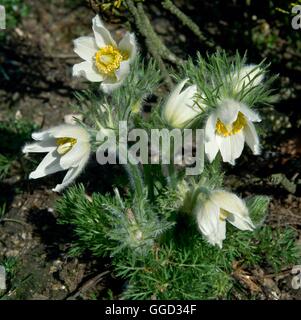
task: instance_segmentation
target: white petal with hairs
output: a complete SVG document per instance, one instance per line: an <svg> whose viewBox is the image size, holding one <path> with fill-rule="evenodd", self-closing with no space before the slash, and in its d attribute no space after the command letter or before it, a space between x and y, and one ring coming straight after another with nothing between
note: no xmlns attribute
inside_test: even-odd
<svg viewBox="0 0 301 320"><path fill-rule="evenodd" d="M241 102L230 99L223 99L216 109L208 118L205 127L205 152L210 162L214 160L219 150L220 151L223 161L234 165L237 158L239 158L244 148L245 142L249 146L253 153L253 154L258 155L260 151L260 141L253 122L260 122L261 119L257 113Z"/></svg>
<svg viewBox="0 0 301 320"><path fill-rule="evenodd" d="M188 80L189 79L185 79L178 84L174 89L167 100L163 107L162 116L166 123L170 126L174 128L183 128L189 124L195 117L199 115L202 111L196 102L197 98L197 89L196 85L191 85L184 89L183 89Z"/></svg>
<svg viewBox="0 0 301 320"><path fill-rule="evenodd" d="M109 93L120 87L126 78L130 71L130 66L137 54L137 46L134 34L127 32L118 45L112 37L109 31L105 26L97 14L92 20L93 37L87 36L80 37L74 40L74 52L80 56L84 61L74 65L73 68L73 76L78 77L83 77L92 82L99 82L101 83L100 87L104 92Z"/></svg>
<svg viewBox="0 0 301 320"><path fill-rule="evenodd" d="M199 229L210 244L216 245L222 248L223 241L226 239L226 222L230 223L237 228L244 231L252 231L255 227L250 218L247 206L244 201L234 194L223 190L216 190L211 192L208 198L205 202L200 202L196 205L195 212Z"/></svg>
<svg viewBox="0 0 301 320"><path fill-rule="evenodd" d="M90 137L87 131L82 127L78 125L61 125L44 131L32 134L32 138L38 142L25 145L23 149L23 153L36 153L47 152L47 154L38 166L35 171L31 172L29 176L30 179L36 179L64 170L69 170L63 180L62 184L58 184L53 190L59 192L75 180L75 179L81 172L85 166L89 158L91 149L90 142Z"/></svg>
<svg viewBox="0 0 301 320"><path fill-rule="evenodd" d="M244 66L243 66L240 70L232 73L230 77L230 81L232 82L234 89L234 91L239 92L243 90L243 89L248 90L259 85L263 80L264 77L261 68L257 65L252 64Z"/></svg>

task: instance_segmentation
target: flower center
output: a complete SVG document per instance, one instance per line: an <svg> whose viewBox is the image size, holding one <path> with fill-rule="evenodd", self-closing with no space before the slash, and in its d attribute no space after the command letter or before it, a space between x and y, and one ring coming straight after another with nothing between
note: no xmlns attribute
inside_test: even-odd
<svg viewBox="0 0 301 320"><path fill-rule="evenodd" d="M57 148L57 152L61 155L63 155L70 151L74 145L75 145L77 141L75 138L63 137L62 138L58 138L56 139L56 143L58 147Z"/></svg>
<svg viewBox="0 0 301 320"><path fill-rule="evenodd" d="M222 221L225 221L230 214L229 212L223 209L220 209L219 219Z"/></svg>
<svg viewBox="0 0 301 320"><path fill-rule="evenodd" d="M242 130L245 127L246 123L246 119L244 115L240 112L238 112L238 115L236 120L231 124L226 125L219 119L217 120L216 125L216 133L224 137L230 136L236 134Z"/></svg>
<svg viewBox="0 0 301 320"><path fill-rule="evenodd" d="M128 55L127 54L120 51L116 48L111 45L108 45L98 50L95 55L95 64L98 71L106 75L111 74L119 68L122 61L128 59Z"/></svg>

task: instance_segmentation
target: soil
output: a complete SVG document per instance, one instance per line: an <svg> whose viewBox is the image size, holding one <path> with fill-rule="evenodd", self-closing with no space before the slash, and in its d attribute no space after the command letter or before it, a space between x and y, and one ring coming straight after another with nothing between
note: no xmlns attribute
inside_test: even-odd
<svg viewBox="0 0 301 320"><path fill-rule="evenodd" d="M87 256L80 259L68 257L67 253L73 234L64 226L57 224L54 206L58 195L50 190L62 176L59 174L45 180L28 181L23 173L17 170L13 174L0 183L1 193L8 195L7 212L0 225L0 259L4 257L16 257L19 265L16 277L20 280L21 285L9 292L8 297L18 299L86 299L103 298L108 295L108 288L114 289L116 293L121 285L111 274L109 261L97 260ZM4 65L8 79L1 79L0 96L1 100L0 121L13 117L32 120L38 127L44 128L62 123L66 114L72 113L71 105L76 102L73 96L74 90L84 88L84 84L71 77L71 66L80 59L73 53L72 39L91 33L91 20L94 15L92 10L81 5L66 5L66 1L57 0L44 2L29 0L30 14L10 34L10 45L0 48L1 55L0 60L5 61ZM241 194L246 195L260 193L272 196L267 223L273 226L290 226L299 232L297 240L301 247L301 192L299 184L294 194L290 193L283 185L270 183L270 175L277 173L285 173L296 182L300 179L301 137L293 130L282 137L278 144L269 152L265 152L255 161L251 160L247 172L243 165L234 169L228 168L230 175L228 181L228 186L236 186ZM266 289L262 299L301 299L301 291L291 289L291 266L287 266L286 270L267 276L268 271L260 270L262 276L265 280ZM157 17L154 21L157 32L168 42L172 42L169 33L164 30L174 30L174 25L163 17ZM109 27L117 33L123 32L123 26L113 24ZM187 38L184 32L179 32L179 41L187 44ZM176 51L182 51L180 42Z"/></svg>

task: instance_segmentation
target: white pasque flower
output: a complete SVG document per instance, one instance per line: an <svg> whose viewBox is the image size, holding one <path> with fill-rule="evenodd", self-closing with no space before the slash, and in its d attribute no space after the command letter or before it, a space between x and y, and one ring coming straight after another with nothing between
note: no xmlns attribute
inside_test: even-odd
<svg viewBox="0 0 301 320"><path fill-rule="evenodd" d="M121 86L122 82L124 81L130 70L130 64L136 56L137 48L134 34L127 32L117 46L116 42L112 38L110 33L97 14L92 20L92 28L94 33L94 37L90 36L83 36L74 40L74 52L78 54L84 61L73 66L73 76L82 76L92 82L101 82L101 88L104 92L108 93Z"/></svg>
<svg viewBox="0 0 301 320"><path fill-rule="evenodd" d="M91 148L90 143L90 137L87 131L82 127L78 125L63 125L50 128L50 129L32 134L32 138L38 142L30 144L24 146L23 153L27 153L31 152L40 153L48 152L35 171L31 172L29 176L30 179L35 179L64 170L68 170L61 184L59 184L52 190L58 192L59 192L72 182L81 172L86 164L89 158Z"/></svg>
<svg viewBox="0 0 301 320"><path fill-rule="evenodd" d="M167 100L164 106L163 105L162 116L167 124L174 128L183 128L199 114L200 114L201 110L196 103L197 85L189 85L186 89L182 90L186 83L190 79L185 79L178 84L174 89Z"/></svg>
<svg viewBox="0 0 301 320"><path fill-rule="evenodd" d="M224 162L228 162L233 165L235 164L235 159L239 158L243 150L245 141L256 156L260 153L260 145L258 136L253 122L260 122L261 119L257 113L252 110L243 103L230 99L223 99L214 112L212 112L207 121L205 127L205 151L210 162L213 161L219 151L220 151Z"/></svg>
<svg viewBox="0 0 301 320"><path fill-rule="evenodd" d="M248 90L252 87L258 86L263 80L264 77L262 73L261 69L258 65L250 64L251 65L246 65L242 67L239 71L231 73L231 75L229 79L232 83L233 87L236 92L239 92L243 90L243 88Z"/></svg>
<svg viewBox="0 0 301 320"><path fill-rule="evenodd" d="M198 227L210 244L217 245L221 248L223 241L226 237L226 221L230 222L232 225L241 230L253 230L255 227L250 218L248 210L244 201L234 194L232 193L221 190L216 190L211 192L208 199L204 202L199 202L195 208L195 212L197 219Z"/></svg>

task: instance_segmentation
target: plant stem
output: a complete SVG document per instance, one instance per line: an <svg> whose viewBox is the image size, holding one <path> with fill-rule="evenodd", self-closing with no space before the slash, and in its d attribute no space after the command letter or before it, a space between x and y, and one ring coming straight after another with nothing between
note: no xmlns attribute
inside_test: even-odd
<svg viewBox="0 0 301 320"><path fill-rule="evenodd" d="M28 225L27 223L16 219L4 218L0 220L0 224L2 222L9 222L16 223L20 224L24 226L28 226Z"/></svg>
<svg viewBox="0 0 301 320"><path fill-rule="evenodd" d="M198 37L200 41L205 43L207 46L212 47L214 46L214 43L206 38L201 31L197 24L194 22L185 14L169 0L163 0L162 2L162 6L169 11L175 16L185 25Z"/></svg>
<svg viewBox="0 0 301 320"><path fill-rule="evenodd" d="M162 58L168 59L174 63L177 59L165 46L155 32L147 16L144 11L142 4L140 4L136 7L132 0L126 0L126 2L130 12L134 18L134 20L138 30L145 39L145 42L149 52L155 59L158 63L161 71L166 81L169 88L173 88L173 84Z"/></svg>
<svg viewBox="0 0 301 320"><path fill-rule="evenodd" d="M151 172L151 165L147 164L143 165L145 181L148 188L148 196L151 202L154 200L154 183L153 178Z"/></svg>
<svg viewBox="0 0 301 320"><path fill-rule="evenodd" d="M144 193L144 184L141 172L138 165L134 165L130 163L130 160L127 165L126 163L124 166L124 167L129 177L129 179L133 192L135 192L138 196L139 197L143 197ZM127 155L130 156L130 154Z"/></svg>

